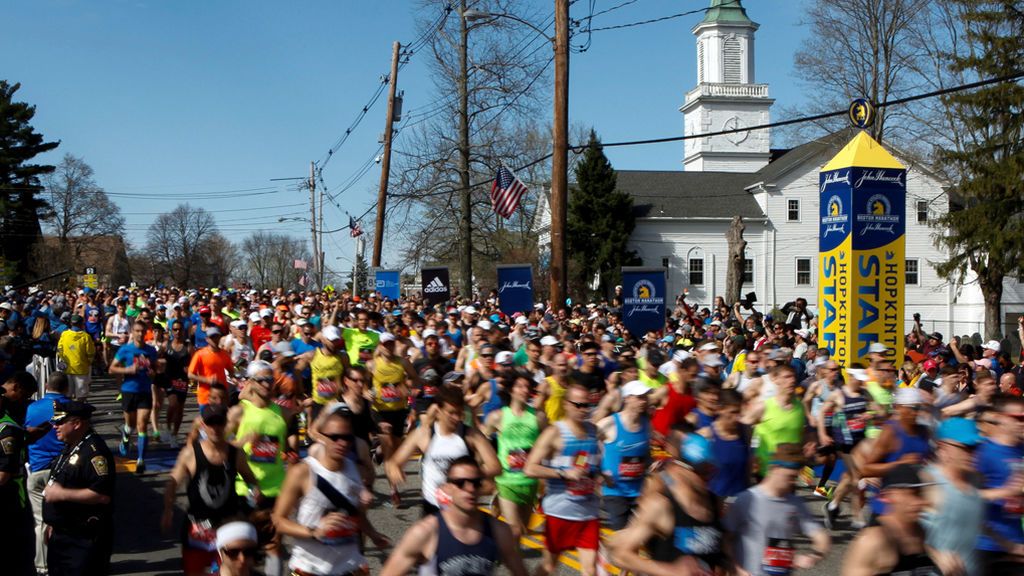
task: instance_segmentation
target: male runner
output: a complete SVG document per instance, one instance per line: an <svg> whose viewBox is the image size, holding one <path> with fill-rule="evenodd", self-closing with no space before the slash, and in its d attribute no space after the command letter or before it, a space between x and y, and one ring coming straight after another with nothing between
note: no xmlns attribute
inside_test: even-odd
<svg viewBox="0 0 1024 576"><path fill-rule="evenodd" d="M518 550L518 542L507 525L481 512L477 504L480 489L486 478L473 456L466 455L452 461L439 488L447 503L441 510L422 519L410 528L389 557L381 572L381 576L404 576L419 565L421 576L442 576L448 574L471 574L475 576L487 576L495 573L499 561L514 576L526 576L527 573Z"/></svg>
<svg viewBox="0 0 1024 576"><path fill-rule="evenodd" d="M622 410L604 418L597 423L598 435L602 445L603 455L601 466L604 482L602 491L603 507L607 515L607 526L613 530L620 530L625 527L635 507L637 499L640 495L650 456L651 425L647 415L648 399L652 389L639 379L625 384L621 390L624 403Z"/></svg>
<svg viewBox="0 0 1024 576"><path fill-rule="evenodd" d="M145 456L147 441L147 430L152 402L152 375L162 370L162 364L154 347L145 343L146 325L141 322L135 322L132 327L131 340L118 348L110 368L110 373L124 377L121 387L122 408L124 420L119 447L119 452L122 457L127 457L131 437L137 429L137 451L136 474L145 473Z"/></svg>

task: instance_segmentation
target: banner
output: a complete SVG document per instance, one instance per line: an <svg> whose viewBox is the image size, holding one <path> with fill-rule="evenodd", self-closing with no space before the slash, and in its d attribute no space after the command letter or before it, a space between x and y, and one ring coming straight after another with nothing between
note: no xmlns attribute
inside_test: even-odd
<svg viewBox="0 0 1024 576"><path fill-rule="evenodd" d="M666 270L662 268L636 267L622 267L622 281L624 300L622 311L623 322L635 338L642 339L646 332L653 330L661 332L664 328L666 321Z"/></svg>
<svg viewBox="0 0 1024 576"><path fill-rule="evenodd" d="M887 347L889 356L897 365L902 363L904 347L903 333L905 275L906 169L865 132L861 132L822 169L819 179L820 189L818 315L819 345L826 347L841 366L848 367L854 363L868 364L867 356L871 344L878 341Z"/></svg>
<svg viewBox="0 0 1024 576"><path fill-rule="evenodd" d="M449 271L447 267L433 267L421 269L421 281L423 297L429 305L435 305L449 300L450 296L450 286Z"/></svg>
<svg viewBox="0 0 1024 576"><path fill-rule="evenodd" d="M392 300L397 300L400 296L400 270L376 270L375 275L375 291L379 292L382 297Z"/></svg>
<svg viewBox="0 0 1024 576"><path fill-rule="evenodd" d="M532 266L528 264L497 265L497 275L499 306L502 312L508 315L518 312L528 312L532 310L534 304L533 289Z"/></svg>

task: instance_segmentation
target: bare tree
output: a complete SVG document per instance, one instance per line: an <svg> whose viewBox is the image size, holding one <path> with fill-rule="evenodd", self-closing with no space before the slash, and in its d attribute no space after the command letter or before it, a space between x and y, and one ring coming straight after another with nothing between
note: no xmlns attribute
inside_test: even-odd
<svg viewBox="0 0 1024 576"><path fill-rule="evenodd" d="M745 226L741 216L734 216L726 235L728 246L728 253L725 302L730 305L739 301L742 287L745 268L745 249L748 243L743 237Z"/></svg>
<svg viewBox="0 0 1024 576"><path fill-rule="evenodd" d="M173 211L159 215L149 229L147 236L146 252L161 274L161 279L171 281L180 286L192 286L205 276L209 277L209 252L206 248L207 243L219 236L213 216L202 208L193 207L186 203L178 205Z"/></svg>
<svg viewBox="0 0 1024 576"><path fill-rule="evenodd" d="M257 231L243 240L241 247L241 259L246 266L245 278L256 288L290 287L297 283L298 273L294 268L294 260L299 259L310 261L311 255L304 240L280 234L263 231Z"/></svg>
<svg viewBox="0 0 1024 576"><path fill-rule="evenodd" d="M810 101L799 110L789 109L784 112L791 116L844 110L853 99L862 97L878 103L915 92L923 84L911 66L920 56L919 46L913 40L923 22L922 15L932 0L815 0L809 3L806 20L800 24L814 32L803 41L795 56L795 74L805 87ZM872 136L880 141L884 138L903 143L912 141L905 128L912 120L905 107L878 109L874 125L870 129ZM844 117L815 124L798 125L797 134L801 137L811 136L809 132L834 131L846 124Z"/></svg>

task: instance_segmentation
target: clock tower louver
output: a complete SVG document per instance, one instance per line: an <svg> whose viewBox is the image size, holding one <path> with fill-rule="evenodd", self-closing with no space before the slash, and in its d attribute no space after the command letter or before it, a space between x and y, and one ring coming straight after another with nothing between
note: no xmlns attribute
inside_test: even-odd
<svg viewBox="0 0 1024 576"><path fill-rule="evenodd" d="M774 101L768 97L768 85L754 83L754 35L759 26L749 18L739 0L712 0L704 19L691 30L697 39L697 87L686 94L684 103L680 110L684 115L685 134L689 135L748 127L769 123L769 108ZM684 170L691 171L754 172L768 164L770 156L770 130L762 130L684 140Z"/></svg>

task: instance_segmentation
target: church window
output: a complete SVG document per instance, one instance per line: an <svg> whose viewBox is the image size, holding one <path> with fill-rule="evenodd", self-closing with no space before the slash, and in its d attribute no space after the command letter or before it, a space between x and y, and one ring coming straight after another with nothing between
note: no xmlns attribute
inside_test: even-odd
<svg viewBox="0 0 1024 576"><path fill-rule="evenodd" d="M742 63L742 51L739 39L734 36L726 37L724 44L724 51L723 55L724 61L724 81L727 83L741 83Z"/></svg>
<svg viewBox="0 0 1024 576"><path fill-rule="evenodd" d="M918 201L916 207L917 205L917 223L928 223L928 201Z"/></svg>
<svg viewBox="0 0 1024 576"><path fill-rule="evenodd" d="M919 259L907 259L905 262L905 283L908 285L919 285Z"/></svg>
<svg viewBox="0 0 1024 576"><path fill-rule="evenodd" d="M796 284L799 286L806 286L811 284L811 258L796 258Z"/></svg>
<svg viewBox="0 0 1024 576"><path fill-rule="evenodd" d="M704 262L703 258L693 258L691 257L688 262L689 274L689 284L696 286L704 285Z"/></svg>
<svg viewBox="0 0 1024 576"><path fill-rule="evenodd" d="M742 279L742 283L745 285L749 284L753 284L754 280L754 263L753 259L745 258L744 261L744 269Z"/></svg>
<svg viewBox="0 0 1024 576"><path fill-rule="evenodd" d="M792 222L796 222L800 221L800 203L799 199L789 199L787 203L787 221Z"/></svg>

